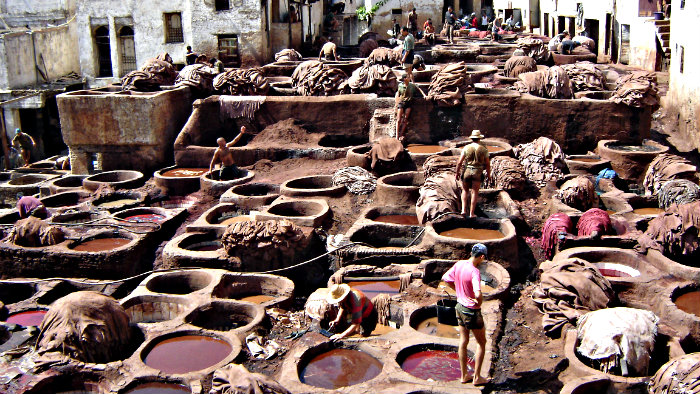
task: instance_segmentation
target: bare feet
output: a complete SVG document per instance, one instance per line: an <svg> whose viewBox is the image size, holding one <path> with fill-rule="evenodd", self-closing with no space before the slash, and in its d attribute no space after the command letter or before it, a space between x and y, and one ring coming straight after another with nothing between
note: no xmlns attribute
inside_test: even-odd
<svg viewBox="0 0 700 394"><path fill-rule="evenodd" d="M480 376L473 379L473 385L477 386L482 385L488 384L490 380L486 378Z"/></svg>
<svg viewBox="0 0 700 394"><path fill-rule="evenodd" d="M471 382L473 380L473 376L469 376L465 379L461 379L460 381L463 385L464 384Z"/></svg>

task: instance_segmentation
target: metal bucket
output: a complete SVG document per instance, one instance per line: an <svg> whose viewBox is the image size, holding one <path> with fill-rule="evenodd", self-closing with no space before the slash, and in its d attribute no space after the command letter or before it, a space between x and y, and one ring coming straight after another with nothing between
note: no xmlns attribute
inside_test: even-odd
<svg viewBox="0 0 700 394"><path fill-rule="evenodd" d="M453 326L457 326L458 324L456 316L456 309L455 309L457 302L455 299L441 299L437 301L436 309L437 307L437 313L438 323Z"/></svg>

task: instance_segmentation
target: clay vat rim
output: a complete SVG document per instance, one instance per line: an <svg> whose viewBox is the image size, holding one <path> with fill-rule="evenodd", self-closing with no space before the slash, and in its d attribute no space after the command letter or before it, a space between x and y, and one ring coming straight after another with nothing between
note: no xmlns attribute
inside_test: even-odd
<svg viewBox="0 0 700 394"><path fill-rule="evenodd" d="M30 187L37 186L55 177L56 176L41 174L26 174L19 177L5 181L5 187ZM31 179L32 177L38 181L29 183L19 184L13 183L19 180L26 179Z"/></svg>
<svg viewBox="0 0 700 394"><path fill-rule="evenodd" d="M336 349L343 349L357 351L364 353L377 360L383 367L376 376L363 382L348 386L342 387L351 387L366 383L379 378L384 373L387 362L386 355L373 348L366 346L361 342L344 340L333 342L327 340L319 344L314 345L307 348L297 357L297 361L294 368L296 379L302 384L311 387L318 388L317 386L313 386L303 382L300 377L303 371L312 359L320 355Z"/></svg>
<svg viewBox="0 0 700 394"><path fill-rule="evenodd" d="M495 280L495 272L496 270L503 280L499 280L498 285L493 291L487 294L483 292L483 297L485 301L497 299L501 298L510 288L511 284L511 276L507 269L497 262L492 260L484 260L480 266L481 268L483 266L486 272L491 278ZM425 280L425 268L428 264L440 262L451 262L455 263L460 260L446 259L428 259L421 262L418 269L423 271L423 278L419 279L420 283L426 286L426 292L443 297L445 296L445 293L436 288L429 286Z"/></svg>
<svg viewBox="0 0 700 394"><path fill-rule="evenodd" d="M673 308L694 320L695 321L700 321L700 316L687 312L679 308L675 303L677 298L685 294L696 291L700 291L700 283L692 283L688 282L674 287L669 294L668 300L669 299Z"/></svg>
<svg viewBox="0 0 700 394"><path fill-rule="evenodd" d="M425 177L423 173L419 171L405 171L386 175L381 177L377 181L377 187L388 188L393 189L398 191L401 190L409 191L412 190L418 190L421 186L409 185L411 186L394 185L386 182L387 179L390 179L402 177L411 175L412 179L412 182L415 181L416 177L420 178ZM447 151L452 148L446 148ZM423 178L423 182L425 181Z"/></svg>
<svg viewBox="0 0 700 394"><path fill-rule="evenodd" d="M259 283L266 282L271 282L275 287L276 294L271 294L261 291L261 295L274 295L274 299L255 305L266 306L269 304L277 304L291 299L294 295L296 289L293 281L283 276L270 274L256 274L240 272L228 272L221 275L219 280L212 289L211 298L213 300L227 299L242 303L250 303L250 302L228 297L223 297L216 295L219 287L223 287L237 282L228 278L241 278L247 284L252 283L248 280L252 278L260 279ZM250 294L244 291L242 294Z"/></svg>
<svg viewBox="0 0 700 394"><path fill-rule="evenodd" d="M326 214L330 209L328 206L321 203L317 201L307 200L294 200L292 201L288 200L286 201L281 201L273 203L269 206L263 211L265 215L272 216L279 218L304 219L313 219L318 218ZM316 205L320 208L319 212L312 215L304 216L286 216L277 214L270 212L270 210L282 205L301 204L299 203L303 204Z"/></svg>
<svg viewBox="0 0 700 394"><path fill-rule="evenodd" d="M148 278L141 285L153 294L160 294L180 296L184 296L202 291L208 288L214 280L216 278L211 274L203 270L184 270L168 272L158 273ZM151 289L154 282L171 281L175 278L183 278L187 279L187 277L193 277L194 280L206 280L206 284L198 288L186 293L168 293ZM161 285L161 283L156 283L155 287ZM187 285L193 288L188 281Z"/></svg>
<svg viewBox="0 0 700 394"><path fill-rule="evenodd" d="M188 176L164 176L163 174L168 171L180 168L194 168L192 167L184 167L173 165L174 166L165 167L159 170L156 170L153 175L154 178L160 178L166 180L173 180L184 179L191 180L198 179L202 174L198 175ZM207 168L205 173L209 171ZM203 166L202 169L206 169Z"/></svg>
<svg viewBox="0 0 700 394"><path fill-rule="evenodd" d="M516 237L516 231L514 226L510 220L506 218L502 219L477 218L486 221L499 224L498 230L505 235L500 238L494 238L482 240L463 238L450 237L442 235L434 228L434 223L430 222L425 226L426 232L430 231L432 236L433 236L439 241L446 242L470 244L481 243L498 243L507 241ZM470 218L460 218L463 220L467 220ZM492 228L483 228L486 229L494 229Z"/></svg>
<svg viewBox="0 0 700 394"><path fill-rule="evenodd" d="M63 224L67 223L64 218L79 218L87 216L90 217L85 223L90 221L102 219L109 217L102 212L86 211L78 211L76 212L64 212L57 215L51 216L49 220L50 223Z"/></svg>
<svg viewBox="0 0 700 394"><path fill-rule="evenodd" d="M227 227L227 225L218 222L223 213L237 212L241 212L241 215L232 216L232 217L243 216L250 216L250 212L246 213L242 213L249 210L245 209L234 203L218 203L208 210L201 215L201 218L206 226L212 226Z"/></svg>
<svg viewBox="0 0 700 394"><path fill-rule="evenodd" d="M132 247L138 242L139 238L125 231L120 230L116 232L112 231L101 231L88 237L75 241L71 241L65 246L74 253L105 254L122 251ZM109 250L92 252L84 251L76 251L74 248L79 245L96 239L102 239L104 238L120 238L130 240L126 244Z"/></svg>
<svg viewBox="0 0 700 394"><path fill-rule="evenodd" d="M49 185L57 188L58 189L71 189L75 188L78 189L82 188L82 180L86 178L86 176L80 175L75 175L69 174L49 181ZM67 181L70 180L78 180L79 185L69 186L61 185L62 181Z"/></svg>
<svg viewBox="0 0 700 394"><path fill-rule="evenodd" d="M236 302L238 301L219 298L212 298L207 302L197 306L187 313L184 318L185 323L200 329L216 332L225 332L242 333L248 331L261 324L267 315L263 306L258 304L247 302ZM208 308L223 308L217 310L223 312L240 311L239 315L243 315L250 320L243 325L238 327L223 331L211 328L204 327L194 322L195 318L199 314Z"/></svg>
<svg viewBox="0 0 700 394"><path fill-rule="evenodd" d="M205 182L209 182L214 185L219 185L234 182L236 183L231 186L235 186L253 178L255 175L254 171L242 168L239 169L243 175L239 177L234 179L221 181L222 180L215 180L211 178L211 172L207 171L207 172L198 177Z"/></svg>
<svg viewBox="0 0 700 394"><path fill-rule="evenodd" d="M405 361L407 357L418 352L428 350L436 350L451 351L457 353L458 351L458 346L446 343L441 343L445 338L434 336L428 336L435 338L434 342L423 342L403 347L396 354L393 358L398 366L400 371L414 379L421 381L426 381L428 380L421 379L409 373L403 369L402 365ZM461 385L457 380L452 381L440 381L441 384L452 384L456 383ZM474 353L470 350L467 351L469 357L474 358Z"/></svg>
<svg viewBox="0 0 700 394"><path fill-rule="evenodd" d="M83 383L93 384L99 389L96 391L89 391L90 394L107 394L111 393L111 387L113 383L106 379L99 371L90 370L84 371L72 371L71 374L66 374L47 376L40 380L31 388L26 391L25 394L33 394L54 393L58 390L64 390L63 387L67 386L71 386L71 380L76 383ZM69 388L68 391L76 391L76 388ZM83 388L78 390L87 390L85 385ZM49 388L54 386L58 386L58 388ZM64 382L64 379L69 380Z"/></svg>
<svg viewBox="0 0 700 394"><path fill-rule="evenodd" d="M552 261L559 261L570 258L577 258L588 262L592 264L603 263L600 261L593 261L587 258L590 254L599 255L612 255L619 254L627 256L629 261L635 262L637 267L630 266L619 262L606 262L609 263L615 263L626 266L639 272L639 276L635 277L625 277L621 278L609 277L605 277L610 281L636 281L645 280L651 276L645 272L646 267L650 267L661 272L663 271L659 268L644 256L637 253L632 249L628 249L612 247L594 246L580 246L559 251L552 259Z"/></svg>
<svg viewBox="0 0 700 394"><path fill-rule="evenodd" d="M148 375L135 378L131 382L127 384L121 389L116 392L119 394L130 394L130 391L135 389L142 385L153 383L160 383L170 385L179 385L187 389L192 394L192 386L187 379L180 378L180 379L167 376L152 375Z"/></svg>
<svg viewBox="0 0 700 394"><path fill-rule="evenodd" d="M133 322L131 323L146 324L154 324L178 319L187 313L187 309L191 309L195 304L195 302L184 297L168 294L157 294L141 294L129 296L118 302L125 311L130 308L140 304L157 302L162 303L176 303L185 307L186 309L175 317L171 319L162 320L157 322Z"/></svg>
<svg viewBox="0 0 700 394"><path fill-rule="evenodd" d="M39 290L38 289L37 284L17 282L13 282L12 280L0 280L0 289L6 286L8 287L27 288L31 288L31 295L25 298L22 298L17 301L10 303L5 303L5 305L10 305L26 301L31 299L36 296ZM16 294L17 290L14 290L12 292Z"/></svg>
<svg viewBox="0 0 700 394"><path fill-rule="evenodd" d="M280 185L271 183L263 182L254 182L250 183L246 183L233 186L230 191L233 196L244 198L268 198L274 196L279 196ZM237 192L242 189L251 188L255 188L257 187L264 187L268 192L264 195L251 195L241 194Z"/></svg>
<svg viewBox="0 0 700 394"><path fill-rule="evenodd" d="M285 194L285 190L294 193L315 194L327 192L334 192L342 190L346 186L340 185L333 185L332 179L332 175L312 175L306 176L298 177L287 180L280 185L280 194ZM303 188L293 187L289 186L289 183L296 182L303 180L310 179L315 179L321 178L330 180L331 186L322 188Z"/></svg>
<svg viewBox="0 0 700 394"><path fill-rule="evenodd" d="M364 232L363 236L374 229L381 232L386 235L387 231L392 235L396 235L398 231L404 233L398 235L407 235L406 242L409 242L415 238L414 244L410 246L398 247L402 250L415 252L421 245L426 236L423 226L417 225L394 225L381 222L370 221L357 226L352 226L345 234L346 239L352 242L359 242L363 243L353 248L363 248L377 251L388 250L395 250L390 246L385 246L379 247L373 246L361 240L352 240L360 231Z"/></svg>
<svg viewBox="0 0 700 394"><path fill-rule="evenodd" d="M122 183L130 182L135 181L144 177L144 175L142 172L131 170L114 170L112 171L107 171L96 174L91 175L83 179L85 181L102 184L113 185L118 185ZM117 174L134 175L127 179L116 181L108 181L96 180L96 179L107 176L115 175Z"/></svg>
<svg viewBox="0 0 700 394"><path fill-rule="evenodd" d="M142 213L154 213L160 215L164 217L161 224L169 219L168 211L164 208L158 207L149 207L145 206L143 207L139 207L129 208L114 212L109 215L122 220L131 215L136 215Z"/></svg>
<svg viewBox="0 0 700 394"><path fill-rule="evenodd" d="M415 226L421 224L412 225L408 225L392 223L380 222L376 221L376 217L393 215L410 216L418 217L415 212L415 206L400 206L388 205L386 206L381 206L369 207L362 212L360 219L371 221L373 223L382 223L387 225L400 226Z"/></svg>
<svg viewBox="0 0 700 394"><path fill-rule="evenodd" d="M656 144L649 143L651 141L646 140L639 144L625 144L619 140L602 140L600 142L604 148L606 148L616 152L622 152L622 154L637 154L656 155L664 153L664 149ZM647 146L654 149L650 151L631 150L627 150L617 149L614 145L624 145L643 146Z"/></svg>
<svg viewBox="0 0 700 394"><path fill-rule="evenodd" d="M87 203L91 194L84 191L76 190L66 190L58 193L55 193L45 197L40 198L40 201L48 208L52 209L56 209L74 207L83 204ZM70 205L52 206L46 205L46 200L61 199L59 198L64 197L68 195L77 195L78 200L83 199L83 201L78 201L77 203Z"/></svg>

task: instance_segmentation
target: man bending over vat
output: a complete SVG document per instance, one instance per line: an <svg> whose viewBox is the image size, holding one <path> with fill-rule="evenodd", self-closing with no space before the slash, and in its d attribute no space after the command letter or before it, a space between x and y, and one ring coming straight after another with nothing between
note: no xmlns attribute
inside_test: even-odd
<svg viewBox="0 0 700 394"><path fill-rule="evenodd" d="M246 127L242 126L239 133L231 142L227 143L223 137L218 138L217 141L218 146L211 161L209 171L213 180L215 179L214 172L214 168L216 164L221 163L221 167L219 171L218 180L222 181L235 179L241 176L241 170L235 165L232 153L229 149L235 145L242 137L246 132Z"/></svg>
<svg viewBox="0 0 700 394"><path fill-rule="evenodd" d="M468 260L460 260L443 275L442 280L457 293L457 300L456 313L460 335L460 342L458 352L461 371L461 383L468 383L471 379L474 385L482 385L487 383L488 379L481 376L481 369L485 353L485 330L481 307L483 300L483 295L480 288L481 282L479 267L486 257L487 249L484 244L478 243L472 247L471 254ZM468 359L467 348L469 340L469 330L471 330L477 342L477 351L475 357L474 376L468 376Z"/></svg>
<svg viewBox="0 0 700 394"><path fill-rule="evenodd" d="M338 329L344 323L349 323L349 327L342 332L331 336L330 339L336 341L358 333L365 337L369 336L376 327L378 319L378 315L376 310L370 299L359 290L353 289L348 285L346 283L333 285L330 289L327 296L327 303L339 306L337 317L330 324L330 330ZM341 321L345 318L345 322Z"/></svg>
<svg viewBox="0 0 700 394"><path fill-rule="evenodd" d="M47 209L41 201L35 197L31 196L23 196L22 197L20 193L20 197L17 203L17 207L20 218L23 219L27 218L31 216L41 219L46 219L48 215Z"/></svg>
<svg viewBox="0 0 700 394"><path fill-rule="evenodd" d="M490 162L488 149L479 142L484 137L479 130L473 130L469 138L474 142L465 146L462 150L457 166L455 175L458 182L462 181L462 188L461 197L462 207L461 214L466 215L469 211L469 217L474 217L477 205L479 189L484 178L484 169L488 177L490 170Z"/></svg>

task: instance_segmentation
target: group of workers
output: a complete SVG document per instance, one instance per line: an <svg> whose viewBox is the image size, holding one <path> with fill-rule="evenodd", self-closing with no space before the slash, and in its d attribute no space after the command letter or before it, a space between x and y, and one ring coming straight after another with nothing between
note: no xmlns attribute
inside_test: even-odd
<svg viewBox="0 0 700 394"><path fill-rule="evenodd" d="M216 69L220 73L224 72L224 66L223 62L215 57L208 59L206 55L202 54L198 54L192 51L192 47L188 45L186 48L185 59L186 65L203 64L209 65L211 67Z"/></svg>

